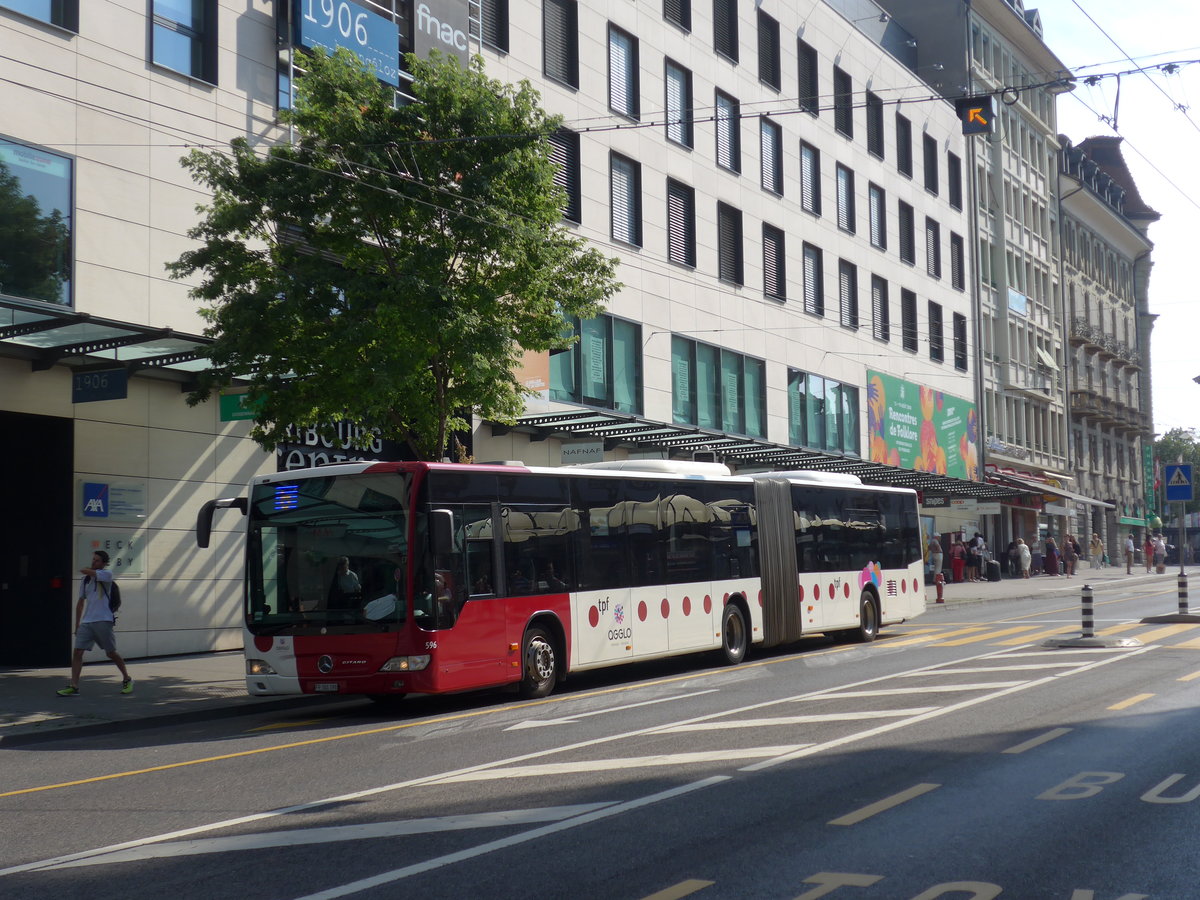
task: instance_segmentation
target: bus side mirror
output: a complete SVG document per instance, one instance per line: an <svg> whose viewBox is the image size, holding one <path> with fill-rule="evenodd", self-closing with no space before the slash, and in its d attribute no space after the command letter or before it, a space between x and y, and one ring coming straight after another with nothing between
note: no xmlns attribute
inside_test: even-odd
<svg viewBox="0 0 1200 900"><path fill-rule="evenodd" d="M196 533L197 547L202 548L208 548L210 543L213 514L216 508L235 508L240 510L243 516L247 515L248 505L247 498L243 497L211 500L203 504L197 515Z"/></svg>
<svg viewBox="0 0 1200 900"><path fill-rule="evenodd" d="M431 530L432 548L435 556L450 555L454 550L454 522L453 511L446 509L433 509L431 513Z"/></svg>

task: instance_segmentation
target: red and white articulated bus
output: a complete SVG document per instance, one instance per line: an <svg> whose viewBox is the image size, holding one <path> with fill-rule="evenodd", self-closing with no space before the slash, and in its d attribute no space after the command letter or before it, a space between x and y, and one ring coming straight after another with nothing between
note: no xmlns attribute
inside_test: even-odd
<svg viewBox="0 0 1200 900"><path fill-rule="evenodd" d="M540 469L516 464L465 465L412 462L357 462L255 477L246 498L209 501L197 517L197 543L207 547L215 508L238 508L247 516L244 618L248 690L252 694L340 693L390 700L408 693L445 693L515 683L524 697L542 697L571 672L703 651L720 651L732 665L741 661L750 645L777 646L814 633L836 633L862 641L873 641L880 627L921 614L925 603L916 493L911 489L865 486L855 476L798 471L732 476L725 466L711 463L636 460Z"/></svg>

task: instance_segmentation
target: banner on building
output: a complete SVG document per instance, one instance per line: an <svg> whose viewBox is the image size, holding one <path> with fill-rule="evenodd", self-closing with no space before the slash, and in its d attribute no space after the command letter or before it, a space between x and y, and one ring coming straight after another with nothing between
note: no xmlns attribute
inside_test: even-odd
<svg viewBox="0 0 1200 900"><path fill-rule="evenodd" d="M979 480L979 434L976 404L949 394L871 370L867 372L869 460L898 467L970 480Z"/></svg>

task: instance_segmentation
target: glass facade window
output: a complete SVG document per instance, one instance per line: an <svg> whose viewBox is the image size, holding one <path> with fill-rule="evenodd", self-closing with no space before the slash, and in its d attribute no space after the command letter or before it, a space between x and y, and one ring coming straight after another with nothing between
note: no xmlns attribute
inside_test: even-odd
<svg viewBox="0 0 1200 900"><path fill-rule="evenodd" d="M884 107L883 100L875 93L867 92L865 108L867 124L867 145L869 153L882 160L885 154L884 133Z"/></svg>
<svg viewBox="0 0 1200 900"><path fill-rule="evenodd" d="M968 367L967 346L967 320L964 315L956 313L953 316L953 344L954 366L956 370L967 371Z"/></svg>
<svg viewBox="0 0 1200 900"><path fill-rule="evenodd" d="M761 184L763 188L778 195L784 194L782 131L782 126L764 117L760 121L760 143L762 166L762 177Z"/></svg>
<svg viewBox="0 0 1200 900"><path fill-rule="evenodd" d="M642 242L641 179L640 165L632 160L613 153L610 162L611 233L613 240L640 247Z"/></svg>
<svg viewBox="0 0 1200 900"><path fill-rule="evenodd" d="M671 262L690 267L696 266L695 193L694 188L669 178L667 184L667 244L668 258Z"/></svg>
<svg viewBox="0 0 1200 900"><path fill-rule="evenodd" d="M901 289L901 315L902 345L904 350L917 353L918 347L917 302L916 294L912 291L907 289Z"/></svg>
<svg viewBox="0 0 1200 900"><path fill-rule="evenodd" d="M603 314L598 318L581 321L573 316L568 319L569 332L578 339L566 350L553 353L550 358L550 399L637 414L642 413L642 388L641 325Z"/></svg>
<svg viewBox="0 0 1200 900"><path fill-rule="evenodd" d="M814 115L819 115L820 107L820 98L818 68L818 55L815 49L803 41L798 39L797 44L798 66L798 104L800 109Z"/></svg>
<svg viewBox="0 0 1200 900"><path fill-rule="evenodd" d="M929 355L931 360L939 362L944 361L944 331L943 310L941 304L931 301L928 304L929 326Z"/></svg>
<svg viewBox="0 0 1200 900"><path fill-rule="evenodd" d="M68 306L72 303L73 233L73 160L55 153L0 139L0 294Z"/></svg>
<svg viewBox="0 0 1200 900"><path fill-rule="evenodd" d="M610 24L608 48L609 84L609 107L616 113L636 119L640 116L638 42L633 36Z"/></svg>
<svg viewBox="0 0 1200 900"><path fill-rule="evenodd" d="M935 195L939 192L938 154L937 141L927 133L922 135L923 156L924 186L926 190Z"/></svg>
<svg viewBox="0 0 1200 900"><path fill-rule="evenodd" d="M817 375L797 370L790 370L788 380L789 444L843 455L860 456L858 388Z"/></svg>
<svg viewBox="0 0 1200 900"><path fill-rule="evenodd" d="M507 52L509 48L509 5L508 0L480 0L479 5L480 12L479 29L479 35L483 43L499 50Z"/></svg>
<svg viewBox="0 0 1200 900"><path fill-rule="evenodd" d="M785 234L782 230L764 222L762 241L763 250L764 294L773 299L786 300Z"/></svg>
<svg viewBox="0 0 1200 900"><path fill-rule="evenodd" d="M804 210L819 216L821 212L820 165L820 152L816 147L802 142L800 147L801 153L801 205Z"/></svg>
<svg viewBox="0 0 1200 900"><path fill-rule="evenodd" d="M940 279L942 275L940 235L940 223L926 216L925 229L926 243L927 275Z"/></svg>
<svg viewBox="0 0 1200 900"><path fill-rule="evenodd" d="M838 227L844 231L853 234L856 230L856 219L854 177L853 171L843 165L837 164L836 171L837 206Z"/></svg>
<svg viewBox="0 0 1200 900"><path fill-rule="evenodd" d="M839 262L839 319L841 326L856 330L859 326L859 311L857 266L842 258Z"/></svg>
<svg viewBox="0 0 1200 900"><path fill-rule="evenodd" d="M849 138L853 138L853 90L851 76L842 69L835 67L833 73L834 97L834 117L835 129L841 134Z"/></svg>
<svg viewBox="0 0 1200 900"><path fill-rule="evenodd" d="M898 201L899 245L899 257L904 263L915 264L915 213L912 206L902 201Z"/></svg>
<svg viewBox="0 0 1200 900"><path fill-rule="evenodd" d="M672 336L673 420L676 424L687 424L765 439L765 365L762 360L677 336Z"/></svg>
<svg viewBox="0 0 1200 900"><path fill-rule="evenodd" d="M718 203L717 213L718 259L718 277L723 281L738 285L744 284L743 227L742 211L723 203Z"/></svg>
<svg viewBox="0 0 1200 900"><path fill-rule="evenodd" d="M31 18L78 33L78 0L0 0L0 7L19 13Z"/></svg>
<svg viewBox="0 0 1200 900"><path fill-rule="evenodd" d="M716 163L723 168L740 173L741 169L740 142L740 104L736 99L718 90L715 96L716 113L715 120L716 148Z"/></svg>
<svg viewBox="0 0 1200 900"><path fill-rule="evenodd" d="M952 207L959 210L963 209L963 197L962 166L960 158L952 152L947 153L947 175L948 201Z"/></svg>
<svg viewBox="0 0 1200 900"><path fill-rule="evenodd" d="M780 42L780 29L779 22L760 8L757 12L758 36L758 73L760 81L778 91L781 86Z"/></svg>
<svg viewBox="0 0 1200 900"><path fill-rule="evenodd" d="M666 137L673 142L690 148L694 146L692 79L692 72L668 59L665 64Z"/></svg>
<svg viewBox="0 0 1200 900"><path fill-rule="evenodd" d="M578 0L543 0L543 71L546 76L561 83L577 88L579 84L578 23Z"/></svg>
<svg viewBox="0 0 1200 900"><path fill-rule="evenodd" d="M152 59L155 64L212 84L217 83L217 4L206 0L153 0Z"/></svg>
<svg viewBox="0 0 1200 900"><path fill-rule="evenodd" d="M822 250L806 242L803 246L803 300L805 312L818 316L824 316L823 273Z"/></svg>
<svg viewBox="0 0 1200 900"><path fill-rule="evenodd" d="M664 19L686 31L691 31L691 0L663 0L663 15Z"/></svg>
<svg viewBox="0 0 1200 900"><path fill-rule="evenodd" d="M873 247L885 250L887 246L886 213L886 193L881 187L869 183L868 192L868 198L870 233L870 240Z"/></svg>

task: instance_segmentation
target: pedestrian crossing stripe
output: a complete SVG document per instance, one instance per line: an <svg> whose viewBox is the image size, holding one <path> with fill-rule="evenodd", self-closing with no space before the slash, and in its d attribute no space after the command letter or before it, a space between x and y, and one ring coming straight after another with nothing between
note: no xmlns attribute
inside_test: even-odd
<svg viewBox="0 0 1200 900"><path fill-rule="evenodd" d="M1184 469L1182 468L1175 468L1170 478L1167 482L1168 486L1174 487L1181 486L1186 488L1190 483Z"/></svg>

